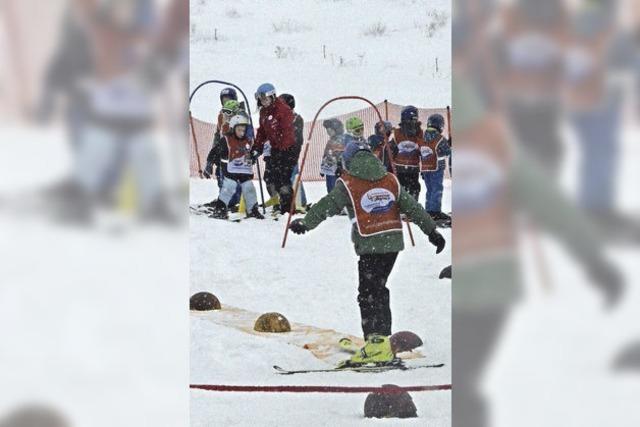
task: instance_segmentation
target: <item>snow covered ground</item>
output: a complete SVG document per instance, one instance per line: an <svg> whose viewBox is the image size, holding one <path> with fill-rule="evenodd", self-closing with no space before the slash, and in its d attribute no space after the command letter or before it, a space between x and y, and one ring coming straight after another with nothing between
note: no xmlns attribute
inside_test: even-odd
<svg viewBox="0 0 640 427"><path fill-rule="evenodd" d="M357 259L350 240L350 223L346 217L335 217L328 220L317 229L303 236L290 235L286 249L280 248L285 222L248 220L238 224L192 215L190 244L191 260L191 292L208 291L219 297L222 303L260 313L274 311L283 313L289 320L360 336L360 319L357 301ZM191 314L191 384L379 386L390 383L404 386L450 384L451 312L450 281L437 279L438 272L450 262L450 246L438 256L423 234L414 225L415 247L411 247L405 230L406 249L400 256L388 284L391 294L394 331L411 330L421 336L425 344L421 349L429 363L446 363L445 368L375 374L342 373L281 376L274 373L273 364L295 369L332 367L303 349L217 325L205 315ZM252 420L237 417L248 409L261 420L260 425L300 425L302 420L309 425L350 425L361 416L365 396L331 396L323 394L269 396L263 393L247 396L243 393L224 394L192 390L191 418L194 426L210 425L212 414L224 415L231 425L256 425ZM413 393L420 417L430 426L450 426L450 391ZM191 179L191 203L202 203L217 196L216 181ZM323 183L305 183L308 200L315 201L326 193ZM446 210L450 205L450 185L447 181L444 204ZM280 408L285 405L293 408L285 419ZM446 239L450 239L450 230L443 230Z"/></svg>
<svg viewBox="0 0 640 427"><path fill-rule="evenodd" d="M225 80L235 83L245 91L254 109L253 93L262 82L272 82L280 93L288 92L296 96L298 114L310 120L322 104L330 98L343 95L358 95L367 97L375 103L385 100L399 104L411 104L421 107L444 107L450 104L451 48L450 24L451 0L307 0L279 0L260 2L241 0L225 3L202 0L191 0L190 82L192 91L198 83L211 79ZM218 111L220 86L212 85L199 91L191 106L195 117L211 121ZM322 112L327 116L363 108L362 102L343 101Z"/></svg>

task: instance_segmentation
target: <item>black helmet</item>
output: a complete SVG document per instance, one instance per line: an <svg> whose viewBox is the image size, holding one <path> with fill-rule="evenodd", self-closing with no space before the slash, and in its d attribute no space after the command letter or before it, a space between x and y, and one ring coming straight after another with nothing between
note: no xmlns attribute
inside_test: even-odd
<svg viewBox="0 0 640 427"><path fill-rule="evenodd" d="M238 99L236 90L234 88L230 87L225 87L220 93L220 101L222 105L223 103L222 101L223 97L227 97L233 100L237 100Z"/></svg>
<svg viewBox="0 0 640 427"><path fill-rule="evenodd" d="M323 121L323 125L326 129L330 128L334 130L337 135L345 134L344 133L344 126L342 122L338 119L334 118L330 118Z"/></svg>
<svg viewBox="0 0 640 427"><path fill-rule="evenodd" d="M418 117L419 113L417 108L411 105L404 107L401 111L401 122L405 122L418 121Z"/></svg>
<svg viewBox="0 0 640 427"><path fill-rule="evenodd" d="M444 127L445 123L444 117L441 115L436 113L429 116L427 120L427 127L437 129L440 133L443 132Z"/></svg>
<svg viewBox="0 0 640 427"><path fill-rule="evenodd" d="M286 93L284 93L279 96L293 111L295 108L295 99L293 95Z"/></svg>

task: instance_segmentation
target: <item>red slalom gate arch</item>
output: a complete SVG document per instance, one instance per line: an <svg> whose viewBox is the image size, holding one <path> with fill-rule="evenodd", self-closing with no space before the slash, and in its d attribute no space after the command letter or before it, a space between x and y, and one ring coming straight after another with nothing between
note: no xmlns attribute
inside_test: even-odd
<svg viewBox="0 0 640 427"><path fill-rule="evenodd" d="M331 99L323 104L314 116L307 140L305 144L300 168L294 188L293 197L293 203L291 204L281 248L285 248L289 228L292 216L295 210L295 202L306 160L309 146L317 120L321 112L330 104L336 101L343 100L352 100L354 99L363 101L369 104L375 111L379 119L379 123L383 123L384 121L381 114L376 105L366 98L358 96L339 96ZM388 142L388 136L384 132L384 142L383 144L389 158L392 159L391 151ZM415 246L415 243L410 225L408 220L405 220L412 245ZM391 163L393 174L396 175L396 169L394 164L392 161Z"/></svg>
<svg viewBox="0 0 640 427"><path fill-rule="evenodd" d="M339 386L285 385L262 386L242 385L196 385L190 385L190 389L196 389L208 391L229 392L265 392L288 393L369 393L396 394L406 392L433 391L445 391L452 390L452 384L412 386L391 387L361 386Z"/></svg>

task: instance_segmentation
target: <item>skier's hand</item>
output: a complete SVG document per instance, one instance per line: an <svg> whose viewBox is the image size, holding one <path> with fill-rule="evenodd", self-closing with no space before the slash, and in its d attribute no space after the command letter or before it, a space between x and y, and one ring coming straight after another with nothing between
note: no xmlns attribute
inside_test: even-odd
<svg viewBox="0 0 640 427"><path fill-rule="evenodd" d="M432 245L436 246L436 254L441 253L444 248L446 243L444 237L435 229L428 235L429 241Z"/></svg>
<svg viewBox="0 0 640 427"><path fill-rule="evenodd" d="M257 162L257 161L261 154L259 151L255 150L254 150L250 152L251 159L253 163Z"/></svg>
<svg viewBox="0 0 640 427"><path fill-rule="evenodd" d="M604 260L598 260L587 263L588 272L587 272L592 285L598 289L603 295L605 307L609 309L615 306L619 301L624 289L623 279L617 268Z"/></svg>
<svg viewBox="0 0 640 427"><path fill-rule="evenodd" d="M452 267L453 266L449 265L442 270L439 275L439 279L444 279L446 278L451 279L452 277Z"/></svg>
<svg viewBox="0 0 640 427"><path fill-rule="evenodd" d="M303 221L302 219L296 219L290 224L289 229L295 234L302 234L307 233L308 229L306 225Z"/></svg>

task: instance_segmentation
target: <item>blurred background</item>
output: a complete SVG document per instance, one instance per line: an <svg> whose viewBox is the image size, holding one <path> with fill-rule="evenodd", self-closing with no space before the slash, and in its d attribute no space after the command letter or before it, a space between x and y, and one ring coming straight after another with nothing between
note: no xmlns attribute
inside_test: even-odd
<svg viewBox="0 0 640 427"><path fill-rule="evenodd" d="M188 1L179 0L4 0L0 5L0 293L0 426L181 425L188 419L188 336L187 286L175 286L188 278L188 238L186 228L187 161ZM640 92L640 6L636 0L454 0L453 159L454 264L453 281L453 425L458 426L638 425L640 417L635 403L640 392L639 252L640 248L639 136Z"/></svg>
<svg viewBox="0 0 640 427"><path fill-rule="evenodd" d="M187 185L188 170L186 108L188 76L188 0L5 0L0 3L0 304L0 427L24 426L139 425L173 426L186 424L188 419L188 292Z"/></svg>
<svg viewBox="0 0 640 427"><path fill-rule="evenodd" d="M634 0L455 0L453 28L453 224L453 426L563 426L638 425L640 414L635 403L640 392L640 293L638 289L640 242L640 193L636 188L639 181L640 141L639 113L640 3Z"/></svg>

